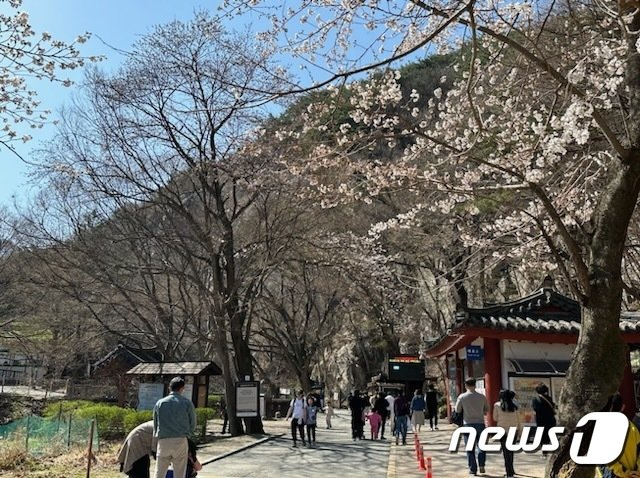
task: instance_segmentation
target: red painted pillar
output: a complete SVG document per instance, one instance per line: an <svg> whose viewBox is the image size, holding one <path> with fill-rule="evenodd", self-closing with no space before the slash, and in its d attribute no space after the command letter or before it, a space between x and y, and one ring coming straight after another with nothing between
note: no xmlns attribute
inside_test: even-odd
<svg viewBox="0 0 640 478"><path fill-rule="evenodd" d="M452 378L450 374L451 368L450 359L448 354L444 355L446 374L446 378L444 384L444 390L445 388L447 422L449 422L451 417L451 412L452 406L451 402L452 390L450 390L450 384Z"/></svg>
<svg viewBox="0 0 640 478"><path fill-rule="evenodd" d="M627 350L627 362L624 371L623 378L620 390L625 408L624 412L630 420L636 414L636 400L634 386L634 379L631 367L629 350Z"/></svg>
<svg viewBox="0 0 640 478"><path fill-rule="evenodd" d="M455 355L456 367L456 380L457 394L459 395L465 391L464 386L464 379L463 362L459 357L459 353L457 349Z"/></svg>
<svg viewBox="0 0 640 478"><path fill-rule="evenodd" d="M500 340L496 339L484 338L484 361L485 371L484 378L486 395L489 406L489 413L487 417L487 422L489 426L496 425L491 416L494 402L498 401L502 378L501 367Z"/></svg>

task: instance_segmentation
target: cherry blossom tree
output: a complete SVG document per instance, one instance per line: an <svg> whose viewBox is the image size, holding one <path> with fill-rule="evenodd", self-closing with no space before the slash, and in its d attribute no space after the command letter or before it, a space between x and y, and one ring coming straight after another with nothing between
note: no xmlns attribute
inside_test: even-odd
<svg viewBox="0 0 640 478"><path fill-rule="evenodd" d="M285 17L273 15L274 43L286 44L290 52L308 60L310 74L328 72L323 79L300 84L299 92L327 85L334 100L311 106L302 127L281 133L285 138L325 129L336 103L347 97L353 107L348 120L341 123L336 141L316 144L309 161L301 157L297 163L300 172L319 184L328 205L375 196L391 189L415 190L419 195L431 190L441 193L405 212L402 220L408 220L417 208L457 214L461 238L467 244L489 246L508 237L513 247L495 253L520 259L521 269L557 269L583 307L582 328L560 400L561 421L571 430L583 414L600 408L621 382L627 352L618 327L623 287L621 270L629 226L640 191L640 9L634 1L608 5L600 2L439 2L317 1L287 2ZM436 88L425 106L419 107L419 93L402 94L399 71L383 70L366 82L347 80L353 76L400 61L426 49L458 52L457 76L450 90ZM594 471L570 465L566 442L547 470L548 476L589 476ZM479 212L478 201L492 201L501 205L493 221L482 226L480 235L466 227ZM391 162L366 155L380 140L399 153ZM237 14L250 7L269 12L270 2L228 3L228 9ZM409 114L394 113L402 106Z"/></svg>

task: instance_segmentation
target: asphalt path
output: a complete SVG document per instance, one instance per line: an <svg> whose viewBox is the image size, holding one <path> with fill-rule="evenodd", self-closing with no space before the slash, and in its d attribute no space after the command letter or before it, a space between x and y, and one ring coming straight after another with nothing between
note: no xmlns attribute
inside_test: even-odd
<svg viewBox="0 0 640 478"><path fill-rule="evenodd" d="M389 457L390 441L352 440L348 415L339 415L333 419L333 428L329 430L323 427L318 428L315 447L302 447L299 439L297 448L293 448L290 436L275 438L252 448L206 465L198 474L198 478L279 478L320 477L355 478L386 478ZM319 423L324 424L324 415L319 415ZM364 432L368 433L368 423Z"/></svg>
<svg viewBox="0 0 640 478"><path fill-rule="evenodd" d="M37 399L52 398L63 398L67 395L64 392L50 391L43 389L38 388L38 389L27 386L19 385L18 386L8 385L0 386L0 393L12 395L16 395L27 396Z"/></svg>

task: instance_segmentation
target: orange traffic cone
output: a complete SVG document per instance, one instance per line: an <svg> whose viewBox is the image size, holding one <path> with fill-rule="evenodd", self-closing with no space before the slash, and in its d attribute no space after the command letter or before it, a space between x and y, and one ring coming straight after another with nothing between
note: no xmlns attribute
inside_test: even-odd
<svg viewBox="0 0 640 478"><path fill-rule="evenodd" d="M419 467L419 469L423 471L426 470L424 456L422 447L420 447Z"/></svg>
<svg viewBox="0 0 640 478"><path fill-rule="evenodd" d="M432 469L432 458L431 456L427 456L426 463L426 471L425 478L433 478Z"/></svg>

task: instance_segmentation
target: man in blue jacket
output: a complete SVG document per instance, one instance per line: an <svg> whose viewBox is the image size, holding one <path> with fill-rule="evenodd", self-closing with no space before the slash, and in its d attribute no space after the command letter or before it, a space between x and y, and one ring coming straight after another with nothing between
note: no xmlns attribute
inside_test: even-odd
<svg viewBox="0 0 640 478"><path fill-rule="evenodd" d="M185 381L180 377L175 377L170 382L170 394L157 402L153 410L154 436L157 440L157 458L154 478L165 478L169 465L173 464L174 477L184 477L186 473L188 457L188 437L192 435L196 427L196 418L193 403L181 394L185 387Z"/></svg>

